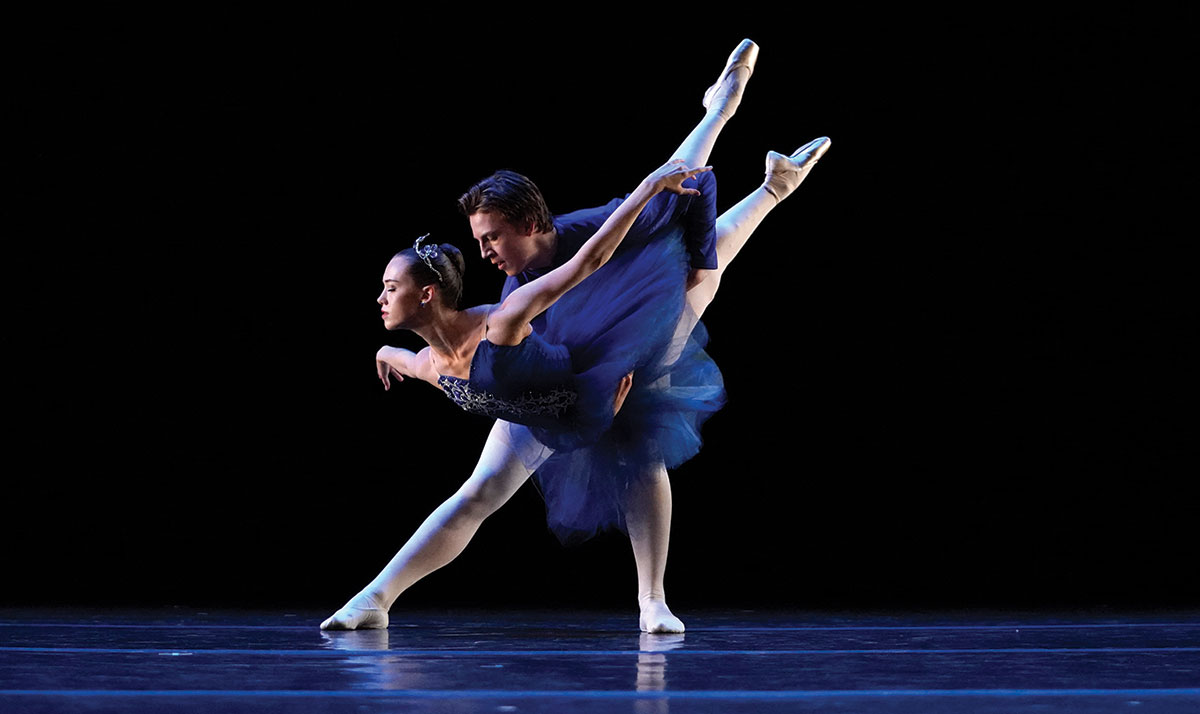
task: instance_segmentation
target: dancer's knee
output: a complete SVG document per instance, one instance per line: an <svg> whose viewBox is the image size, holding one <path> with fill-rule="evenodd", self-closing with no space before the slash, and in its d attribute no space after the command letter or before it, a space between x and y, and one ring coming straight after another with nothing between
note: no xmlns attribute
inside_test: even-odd
<svg viewBox="0 0 1200 714"><path fill-rule="evenodd" d="M460 523L477 523L481 522L497 510L507 499L499 498L497 494L485 484L476 484L469 482L461 487L450 500L452 504L453 521Z"/></svg>
<svg viewBox="0 0 1200 714"><path fill-rule="evenodd" d="M481 521L501 507L528 477L528 472L518 463L508 463L497 465L481 463L472 476L462 485L453 498L456 502L456 513L461 513L463 517Z"/></svg>
<svg viewBox="0 0 1200 714"><path fill-rule="evenodd" d="M447 503L454 519L481 521L502 506L528 478L534 469L549 455L550 451L534 439L525 428L497 421L471 476Z"/></svg>
<svg viewBox="0 0 1200 714"><path fill-rule="evenodd" d="M635 500L653 498L657 495L665 492L669 493L670 485L668 473L664 465L660 463L647 466L640 471L635 479L631 480L628 491L628 496Z"/></svg>

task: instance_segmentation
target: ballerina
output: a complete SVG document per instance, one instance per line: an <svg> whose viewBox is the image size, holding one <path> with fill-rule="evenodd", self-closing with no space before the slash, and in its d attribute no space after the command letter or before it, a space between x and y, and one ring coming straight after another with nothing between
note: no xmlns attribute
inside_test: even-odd
<svg viewBox="0 0 1200 714"><path fill-rule="evenodd" d="M551 475L575 474L610 447L570 448L571 440L612 436L612 414L632 418L663 415L662 377L677 369L689 340L693 354L698 343L696 321L714 297L722 273L764 216L799 185L830 143L820 138L788 156L770 152L765 183L710 225L709 239L688 243L685 270L674 280L687 309L672 306L669 298L639 307L639 315L676 311L673 339L659 339L632 379L625 372L611 379L607 393L585 400L597 405L607 399L606 409L590 409L600 421L579 429L563 430L520 414L492 412L468 391L474 352L431 350L423 362L418 355L384 347L377 356L379 373L386 387L391 379L415 376L439 384L452 398L457 390L465 406L530 423L523 425L498 418L472 477L426 521L372 583L321 625L324 630L387 627L389 607L408 586L458 556L484 519L501 505L536 471L545 496L575 508L594 508L595 494L584 488L558 494L565 480ZM610 482L603 509L608 524L622 526L629 532L638 568L640 628L648 632L683 632L684 626L667 608L663 586L671 508L666 468L698 449L698 436L690 435L683 445L668 442L669 457L652 438L641 438L643 460L633 478L620 485L626 492L614 503ZM590 229L601 216L616 216L612 203L583 215L569 214L549 232L546 222L505 215L489 206L465 206L483 256L509 275L503 299L540 282L580 254L571 243L571 223ZM717 83L705 95L706 115L676 152L685 166L706 159L717 134L734 111L757 54L757 46L747 41L736 49ZM420 289L427 305L440 293L461 291L461 255L450 247L419 246L412 255L424 254L419 263L410 256L400 261L426 274ZM669 210L647 211L676 223L691 212L674 204L697 201L710 208L715 199L711 173L701 172L689 183L704 186L699 200L695 189L659 195L654 201L673 203ZM708 386L707 404L679 409L695 425L720 404L719 374ZM561 300L539 322L560 331L573 314ZM483 327L489 320L476 309L455 313L462 326ZM638 250L651 246L683 246L680 240L648 240ZM528 335L528 326L495 337L502 341ZM553 528L555 524L554 504L547 498ZM568 535L574 524L559 519ZM662 255L641 264L669 261ZM386 290L380 304L392 305ZM587 534L595 522L576 531ZM535 187L536 203L545 205ZM574 290L561 295L568 303Z"/></svg>

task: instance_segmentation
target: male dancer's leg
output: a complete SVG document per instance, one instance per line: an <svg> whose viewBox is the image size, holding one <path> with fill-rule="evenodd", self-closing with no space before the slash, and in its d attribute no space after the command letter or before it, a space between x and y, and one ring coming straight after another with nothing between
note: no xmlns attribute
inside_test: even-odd
<svg viewBox="0 0 1200 714"><path fill-rule="evenodd" d="M806 144L789 157L772 152L768 156L766 178L763 185L716 219L718 268L687 292L688 307L676 328L675 349L680 351L699 318L714 298L724 271L741 250L765 216L799 185L829 145L828 139L822 138ZM642 631L654 633L684 632L684 625L666 606L664 579L668 549L672 505L669 479L665 468L660 464L635 482L626 505L626 522L637 566L639 584L640 624ZM702 144L690 136L683 146ZM676 351L668 359L678 358Z"/></svg>
<svg viewBox="0 0 1200 714"><path fill-rule="evenodd" d="M636 480L627 499L625 517L637 568L639 585L640 626L643 631L655 633L684 632L684 624L668 609L665 598L664 578L668 551L672 503L669 479L664 465L660 463L650 467L648 472ZM682 159L690 167L706 165L716 140L728 121L735 113L757 57L758 46L746 39L733 51L716 83L706 93L704 99L705 115L671 155L671 159Z"/></svg>
<svg viewBox="0 0 1200 714"><path fill-rule="evenodd" d="M666 603L664 580L668 552L672 505L671 491L667 471L661 462L650 467L631 487L625 510L626 525L634 554L638 578L639 624L642 631L650 633L679 633L684 631L684 623L672 614Z"/></svg>
<svg viewBox="0 0 1200 714"><path fill-rule="evenodd" d="M389 609L402 592L423 577L449 563L462 552L484 520L506 502L552 452L539 443L525 427L498 420L493 427L473 473L457 492L434 511L373 581L323 624L320 628L338 630L387 627Z"/></svg>

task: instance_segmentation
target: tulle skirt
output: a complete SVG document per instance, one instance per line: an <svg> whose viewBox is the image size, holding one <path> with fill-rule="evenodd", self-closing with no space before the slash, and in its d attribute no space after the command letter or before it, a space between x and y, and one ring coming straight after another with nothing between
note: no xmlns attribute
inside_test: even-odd
<svg viewBox="0 0 1200 714"><path fill-rule="evenodd" d="M541 334L547 342L569 347L579 397L568 424L529 428L533 435L554 453L537 467L533 477L546 502L549 527L563 543L576 543L609 528L625 529L625 505L631 489L663 467L676 467L696 454L701 446L700 426L723 405L725 394L721 373L704 349L708 337L701 322L687 309L684 297L689 263L679 227L673 227L638 245L623 246L605 266L571 290L548 310ZM633 372L633 385L618 415L612 415L616 387L623 376Z"/></svg>

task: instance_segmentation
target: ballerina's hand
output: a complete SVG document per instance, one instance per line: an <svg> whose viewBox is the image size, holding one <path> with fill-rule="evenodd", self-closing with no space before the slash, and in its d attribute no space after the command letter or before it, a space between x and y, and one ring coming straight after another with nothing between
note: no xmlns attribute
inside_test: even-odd
<svg viewBox="0 0 1200 714"><path fill-rule="evenodd" d="M685 162L681 159L675 159L665 164L647 177L645 181L659 190L663 190L682 195L690 195L697 196L701 193L695 188L682 188L682 182L700 173L713 170L711 166L707 166L696 168L688 168Z"/></svg>
<svg viewBox="0 0 1200 714"><path fill-rule="evenodd" d="M404 376L394 367L388 363L377 354L376 363L377 375L383 383L385 391L390 390L390 382L389 377L394 377L399 382L404 381ZM380 356L384 350L381 348Z"/></svg>

